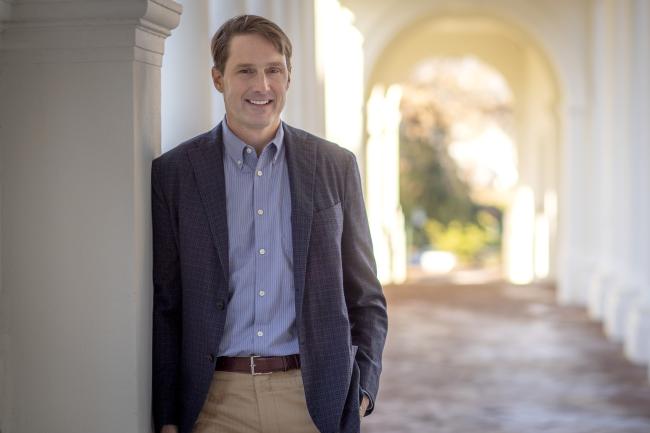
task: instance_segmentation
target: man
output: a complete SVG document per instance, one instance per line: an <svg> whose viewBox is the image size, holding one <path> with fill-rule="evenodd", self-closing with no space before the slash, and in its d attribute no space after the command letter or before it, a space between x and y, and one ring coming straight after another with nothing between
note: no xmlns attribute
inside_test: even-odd
<svg viewBox="0 0 650 433"><path fill-rule="evenodd" d="M371 412L377 391L387 324L385 301L376 272L356 161L350 152L280 121L291 74L291 42L278 26L262 17L247 15L230 19L214 34L212 45L214 85L224 98L226 117L216 128L182 144L152 162L152 202L154 258L153 375L153 407L155 431L189 433L290 432L359 433L360 417Z"/></svg>

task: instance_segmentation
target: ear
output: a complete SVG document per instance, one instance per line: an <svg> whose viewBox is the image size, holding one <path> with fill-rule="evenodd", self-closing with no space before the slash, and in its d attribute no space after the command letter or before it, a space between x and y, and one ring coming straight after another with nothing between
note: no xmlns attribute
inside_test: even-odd
<svg viewBox="0 0 650 433"><path fill-rule="evenodd" d="M223 87L224 89L223 80L223 75L216 67L212 67L211 72L213 83L216 89L217 90L221 93L223 93Z"/></svg>
<svg viewBox="0 0 650 433"><path fill-rule="evenodd" d="M287 91L289 88L289 87L291 80L291 75L289 72L287 81L286 86Z"/></svg>

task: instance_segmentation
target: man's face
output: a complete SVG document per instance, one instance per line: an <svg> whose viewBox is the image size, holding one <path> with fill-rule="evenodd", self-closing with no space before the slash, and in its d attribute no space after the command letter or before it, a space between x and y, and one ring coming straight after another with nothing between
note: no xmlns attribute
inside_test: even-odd
<svg viewBox="0 0 650 433"><path fill-rule="evenodd" d="M284 106L290 77L287 69L285 56L278 51L271 42L256 34L235 35L230 41L229 54L223 73L215 68L211 69L215 87L223 94L225 107L229 126L235 133L273 134L279 125L281 112Z"/></svg>

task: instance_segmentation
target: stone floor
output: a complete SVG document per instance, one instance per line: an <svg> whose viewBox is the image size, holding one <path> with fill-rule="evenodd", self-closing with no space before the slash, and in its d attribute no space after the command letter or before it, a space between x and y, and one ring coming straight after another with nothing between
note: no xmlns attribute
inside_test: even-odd
<svg viewBox="0 0 650 433"><path fill-rule="evenodd" d="M556 306L552 287L539 286L514 286L503 283L472 285L455 285L441 282L421 281L402 286L386 287L389 309L389 333L384 358L384 368L377 407L374 413L362 421L362 433L650 433L650 387L646 368L632 365L622 356L621 347L605 338L599 325L589 319L583 309Z"/></svg>

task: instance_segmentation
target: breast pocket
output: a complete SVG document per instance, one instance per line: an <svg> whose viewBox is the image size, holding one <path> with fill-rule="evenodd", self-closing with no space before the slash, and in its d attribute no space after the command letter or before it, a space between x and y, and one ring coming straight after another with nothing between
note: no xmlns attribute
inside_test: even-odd
<svg viewBox="0 0 650 433"><path fill-rule="evenodd" d="M314 213L312 224L312 237L316 236L328 238L332 240L338 240L339 245L343 227L343 214L341 202L337 203L324 209L319 210Z"/></svg>

